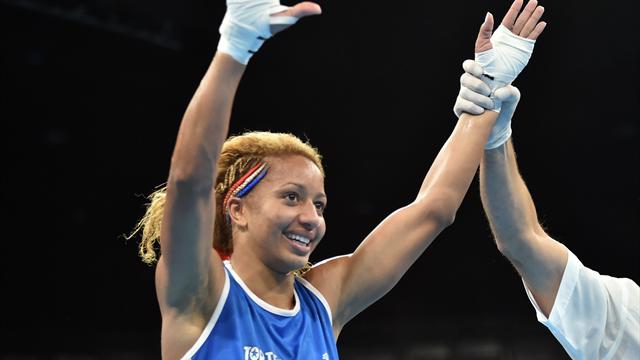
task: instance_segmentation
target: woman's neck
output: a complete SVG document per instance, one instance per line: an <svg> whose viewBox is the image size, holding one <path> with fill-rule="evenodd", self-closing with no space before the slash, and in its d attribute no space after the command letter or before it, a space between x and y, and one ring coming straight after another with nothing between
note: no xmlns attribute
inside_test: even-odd
<svg viewBox="0 0 640 360"><path fill-rule="evenodd" d="M252 292L261 299L271 305L283 309L293 309L295 306L294 289L294 277L293 273L283 274L269 267L262 259L247 253L238 251L233 254L230 260L232 267L235 272Z"/></svg>

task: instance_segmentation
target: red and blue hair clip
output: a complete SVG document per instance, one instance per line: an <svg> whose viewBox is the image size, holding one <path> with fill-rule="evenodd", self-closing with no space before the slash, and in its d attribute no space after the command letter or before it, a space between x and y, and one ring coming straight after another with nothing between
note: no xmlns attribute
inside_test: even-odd
<svg viewBox="0 0 640 360"><path fill-rule="evenodd" d="M253 188L265 177L268 171L269 167L266 162L260 162L253 167L243 176L232 185L224 199L223 203L223 207L228 221L230 221L228 207L229 200L233 197L241 198L247 195L250 191Z"/></svg>

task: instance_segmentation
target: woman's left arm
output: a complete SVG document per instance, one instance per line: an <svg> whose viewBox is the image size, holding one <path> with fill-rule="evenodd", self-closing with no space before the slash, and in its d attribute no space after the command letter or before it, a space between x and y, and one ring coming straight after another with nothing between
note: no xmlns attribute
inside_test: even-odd
<svg viewBox="0 0 640 360"><path fill-rule="evenodd" d="M426 176L415 200L408 205L392 213L372 231L351 255L336 258L317 265L305 277L318 288L327 300L332 310L334 331L337 335L344 324L360 312L391 290L409 268L432 242L438 234L453 222L456 213L477 171L487 141L498 116L498 112L486 111L479 115L462 114L449 138L442 147ZM493 18L489 13L480 29L476 43L476 52L491 49ZM521 8L522 0L516 0L504 19L515 19ZM530 2L520 16L538 22Z"/></svg>
<svg viewBox="0 0 640 360"><path fill-rule="evenodd" d="M432 242L438 234L453 222L455 215L478 168L488 136L497 117L497 112L486 111L482 114L477 116L462 114L449 138L440 151L424 180L417 197L412 203L395 211L380 223L365 239L351 255L338 257L317 265L304 275L326 298L332 310L334 332L337 336L342 326L360 312L391 290L409 268Z"/></svg>
<svg viewBox="0 0 640 360"><path fill-rule="evenodd" d="M497 117L497 112L487 111L477 116L463 114L458 121L451 135L440 151L425 178L416 199L410 204L395 211L385 219L368 235L351 256L345 258L344 273L338 275L343 279L340 291L340 303L336 304L337 313L333 315L341 323L345 323L392 289L409 268L444 229L453 223L457 211L476 173L489 135Z"/></svg>

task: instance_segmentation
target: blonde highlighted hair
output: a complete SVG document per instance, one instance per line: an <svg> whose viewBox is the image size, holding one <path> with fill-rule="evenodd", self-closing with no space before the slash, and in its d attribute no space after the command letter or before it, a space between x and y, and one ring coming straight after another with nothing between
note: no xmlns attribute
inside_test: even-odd
<svg viewBox="0 0 640 360"><path fill-rule="evenodd" d="M321 157L317 150L308 143L291 134L266 132L249 132L228 138L223 145L217 167L217 173L215 181L215 200L216 204L214 233L212 241L213 247L223 256L229 256L233 251L233 245L230 226L225 220L222 203L229 188L258 162L269 156L290 155L301 155L314 162L324 175ZM166 186L162 186L148 197L149 201L145 214L128 237L130 238L142 231L142 237L139 247L139 254L143 262L154 265L158 258L160 232L166 196Z"/></svg>

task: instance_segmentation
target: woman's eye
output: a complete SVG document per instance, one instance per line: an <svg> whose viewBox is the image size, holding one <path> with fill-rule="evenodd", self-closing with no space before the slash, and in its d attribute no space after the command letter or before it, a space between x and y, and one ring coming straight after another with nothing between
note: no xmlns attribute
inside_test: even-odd
<svg viewBox="0 0 640 360"><path fill-rule="evenodd" d="M285 195L285 197L286 199L293 202L298 200L298 195L295 193L289 193Z"/></svg>
<svg viewBox="0 0 640 360"><path fill-rule="evenodd" d="M323 211L325 208L325 204L321 202L316 202L315 205L316 209L320 211Z"/></svg>

